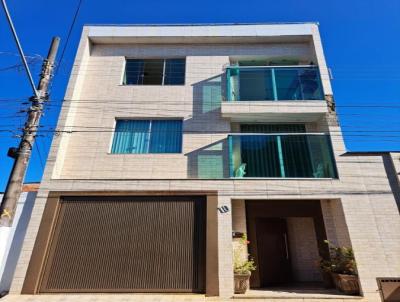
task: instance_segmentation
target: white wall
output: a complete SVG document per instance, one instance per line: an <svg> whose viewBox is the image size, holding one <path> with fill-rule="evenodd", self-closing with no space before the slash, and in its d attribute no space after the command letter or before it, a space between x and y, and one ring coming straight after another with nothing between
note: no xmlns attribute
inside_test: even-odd
<svg viewBox="0 0 400 302"><path fill-rule="evenodd" d="M37 192L23 192L21 195L17 205L14 221L12 227L1 227L0 230L0 293L9 291L23 242L32 211ZM1 194L0 199L3 199L3 194Z"/></svg>

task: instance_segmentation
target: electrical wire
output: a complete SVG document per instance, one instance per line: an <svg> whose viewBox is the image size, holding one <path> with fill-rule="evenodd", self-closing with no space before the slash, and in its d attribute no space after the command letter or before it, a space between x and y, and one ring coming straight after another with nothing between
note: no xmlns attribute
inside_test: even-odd
<svg viewBox="0 0 400 302"><path fill-rule="evenodd" d="M56 101L62 101L64 104L49 104L49 106L57 107L68 106L68 103L82 103L87 104L94 103L95 105L104 103L109 104L114 104L121 105L125 104L129 105L146 104L142 101L128 100L96 99L61 99ZM398 105L389 103L377 103L346 105L335 104L335 107L340 108L400 108L400 101L395 101L399 103ZM166 101L160 101L160 104L165 105L182 105L183 102L185 102L185 98L180 100ZM321 106L319 105L303 103L304 104L296 104L297 107L313 108L316 107L320 108ZM207 104L215 104L219 102L216 100L214 101L210 101L204 102ZM137 85L137 87L145 87L145 85ZM0 98L0 102L2 100L8 100L5 98ZM241 103L239 101L231 103ZM267 102L274 102L272 101L264 101ZM295 102L302 102L300 101L292 101ZM323 104L324 100L320 102Z"/></svg>
<svg viewBox="0 0 400 302"><path fill-rule="evenodd" d="M35 144L37 152L39 159L42 169L44 169L44 163L43 159L41 155L41 153L38 146L38 141L36 137L36 142Z"/></svg>
<svg viewBox="0 0 400 302"><path fill-rule="evenodd" d="M71 35L79 13L83 0L79 0L78 4L75 11L73 18L68 31L64 46L61 53L60 58L57 65L58 65L54 75L55 76L57 75L62 63L63 58L67 48L68 44L70 40Z"/></svg>

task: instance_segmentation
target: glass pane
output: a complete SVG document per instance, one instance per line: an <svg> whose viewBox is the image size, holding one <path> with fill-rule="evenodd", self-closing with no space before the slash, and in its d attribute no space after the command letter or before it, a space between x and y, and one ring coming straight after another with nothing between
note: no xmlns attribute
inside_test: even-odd
<svg viewBox="0 0 400 302"><path fill-rule="evenodd" d="M183 85L185 82L185 59L166 59L164 85Z"/></svg>
<svg viewBox="0 0 400 302"><path fill-rule="evenodd" d="M324 99L324 95L323 95L321 82L319 76L318 70L315 68L306 68L308 69L303 69L299 71L299 75L300 79L302 95L304 100L322 100Z"/></svg>
<svg viewBox="0 0 400 302"><path fill-rule="evenodd" d="M311 159L313 170L313 177L317 178L326 177L337 177L336 167L334 163L334 158L331 146L330 139L329 135L324 135L322 136L311 136L308 138L310 151L312 155Z"/></svg>
<svg viewBox="0 0 400 302"><path fill-rule="evenodd" d="M127 61L126 59L125 73L124 84L127 85L135 85L142 84L143 76L143 72L144 64L143 60L137 59L128 59Z"/></svg>
<svg viewBox="0 0 400 302"><path fill-rule="evenodd" d="M116 126L111 153L116 153L123 154L130 153L140 154L143 153L148 153L149 139L149 129L150 121L146 120L118 120Z"/></svg>
<svg viewBox="0 0 400 302"><path fill-rule="evenodd" d="M300 100L304 99L301 88L300 84L299 71L296 69L280 69L278 68L273 71L275 71L275 75L277 92L278 100Z"/></svg>
<svg viewBox="0 0 400 302"><path fill-rule="evenodd" d="M241 160L242 166L241 168L245 170L245 177L280 177L279 156L277 148L277 143L275 137L271 136L241 136Z"/></svg>
<svg viewBox="0 0 400 302"><path fill-rule="evenodd" d="M164 66L164 60L160 59L151 59L153 60L146 59L148 60L144 60L143 79L142 85L162 85Z"/></svg>
<svg viewBox="0 0 400 302"><path fill-rule="evenodd" d="M313 170L311 162L311 156L308 145L308 137L303 135L289 135L287 136L280 136L281 142L283 163L284 165L285 177L302 177L309 178L313 177Z"/></svg>
<svg viewBox="0 0 400 302"><path fill-rule="evenodd" d="M238 100L243 101L271 100L275 99L274 98L273 93L272 78L270 69L255 69L248 68L244 69L240 69L239 76L239 95Z"/></svg>
<svg viewBox="0 0 400 302"><path fill-rule="evenodd" d="M181 153L182 137L182 120L153 120L151 127L150 153Z"/></svg>

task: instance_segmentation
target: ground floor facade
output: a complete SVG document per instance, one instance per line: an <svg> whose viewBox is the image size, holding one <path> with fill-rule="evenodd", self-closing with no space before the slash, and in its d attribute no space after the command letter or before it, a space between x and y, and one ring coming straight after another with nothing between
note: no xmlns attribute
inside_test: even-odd
<svg viewBox="0 0 400 302"><path fill-rule="evenodd" d="M267 297L277 295L297 294L296 298L303 298L302 293L313 295L324 294L324 277L317 265L318 260L329 255L325 239L338 246L350 246L354 249L361 285L361 296L348 298L369 301L380 301L376 277L397 277L400 273L400 221L393 194L368 192L363 188L358 192L350 192L333 181L268 181L251 180L231 181L119 181L64 181L43 184L37 198L11 289L11 295L36 295L119 294L133 294L199 295L221 299ZM241 234L247 234L249 241L248 250L258 266L251 279L251 290L246 296L234 296L233 281L233 250Z"/></svg>

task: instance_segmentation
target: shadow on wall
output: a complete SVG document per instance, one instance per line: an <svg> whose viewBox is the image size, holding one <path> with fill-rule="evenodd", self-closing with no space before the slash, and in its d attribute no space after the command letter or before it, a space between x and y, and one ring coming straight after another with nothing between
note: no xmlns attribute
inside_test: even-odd
<svg viewBox="0 0 400 302"><path fill-rule="evenodd" d="M210 131L210 132L215 131L216 126L219 130L221 126L215 123L222 122L228 125L227 127L229 130L229 123L220 119L220 112L223 89L223 75L221 74L193 84L193 105L192 118L188 119L184 121L184 131L198 131L200 130L205 132Z"/></svg>
<svg viewBox="0 0 400 302"><path fill-rule="evenodd" d="M382 155L384 167L388 177L389 183L390 186L392 191L399 211L400 213L400 187L399 176L396 170L395 163L394 165L393 159L390 154L389 152L388 154L384 154Z"/></svg>
<svg viewBox="0 0 400 302"><path fill-rule="evenodd" d="M216 179L229 178L229 153L227 139L223 139L225 140L220 140L201 148L186 154L185 154L188 158L187 162L188 164L188 177L198 179Z"/></svg>
<svg viewBox="0 0 400 302"><path fill-rule="evenodd" d="M192 118L184 121L184 131L191 133L200 131L201 134L216 133L216 130L230 132L230 123L222 119L220 114L222 97L224 88L223 81L225 75L221 74L193 84L193 107ZM229 155L227 139L221 139L184 155L188 156L188 177L193 178L214 179L229 178Z"/></svg>

